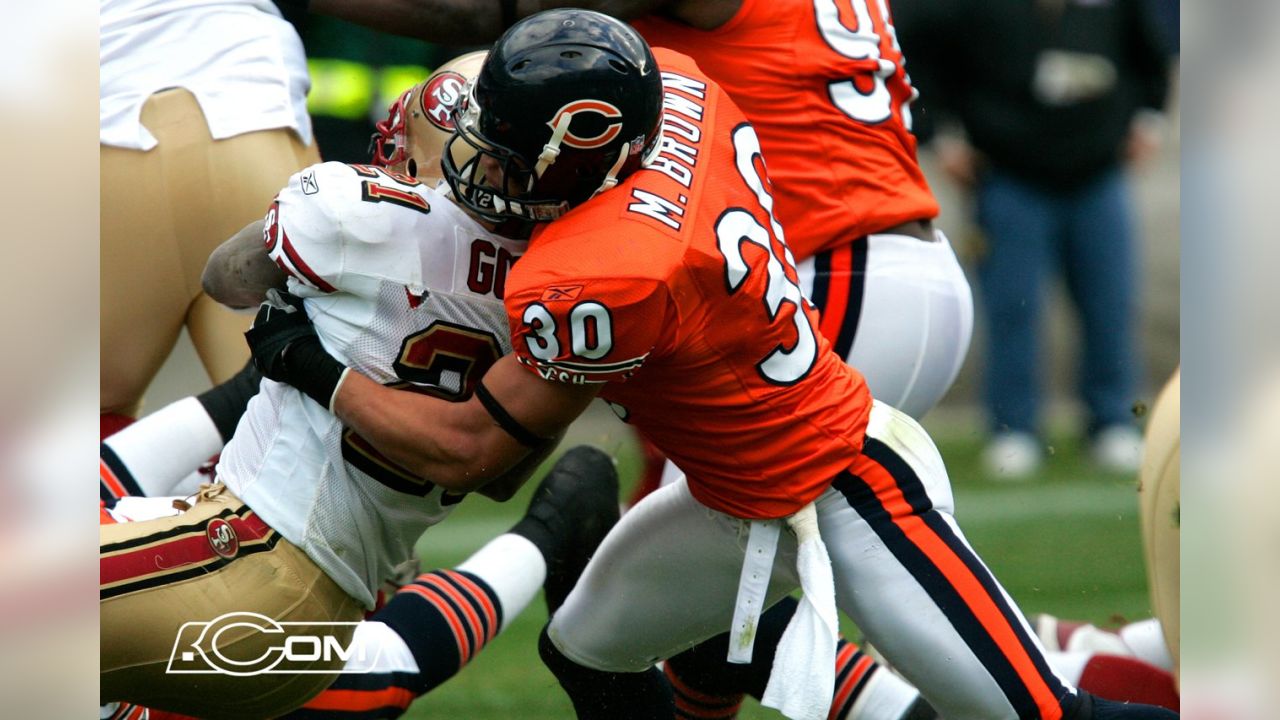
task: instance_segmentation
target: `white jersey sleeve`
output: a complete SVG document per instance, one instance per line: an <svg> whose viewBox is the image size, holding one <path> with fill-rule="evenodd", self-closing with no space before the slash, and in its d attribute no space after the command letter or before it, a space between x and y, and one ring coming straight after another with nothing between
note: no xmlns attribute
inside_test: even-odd
<svg viewBox="0 0 1280 720"><path fill-rule="evenodd" d="M314 297L340 291L371 295L390 272L401 273L408 267L404 244L395 231L420 220L403 214L429 215L441 198L416 179L370 166L328 162L311 166L294 175L272 204L266 218L263 238L271 258L289 275L289 290L302 297Z"/></svg>

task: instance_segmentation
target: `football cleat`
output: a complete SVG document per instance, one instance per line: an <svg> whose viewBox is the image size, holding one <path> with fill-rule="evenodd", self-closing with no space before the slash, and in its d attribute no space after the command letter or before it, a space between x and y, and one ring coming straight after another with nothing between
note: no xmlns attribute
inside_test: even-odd
<svg viewBox="0 0 1280 720"><path fill-rule="evenodd" d="M619 518L619 482L612 458L600 450L585 445L571 449L562 455L535 491L525 516L514 530L530 539L542 552L547 564L547 574L544 587L549 612L553 613L564 601L601 541Z"/></svg>
<svg viewBox="0 0 1280 720"><path fill-rule="evenodd" d="M1100 430L1091 440L1090 453L1094 462L1107 471L1128 474L1136 473L1141 466L1143 449L1143 438L1138 428L1126 425L1111 425Z"/></svg>

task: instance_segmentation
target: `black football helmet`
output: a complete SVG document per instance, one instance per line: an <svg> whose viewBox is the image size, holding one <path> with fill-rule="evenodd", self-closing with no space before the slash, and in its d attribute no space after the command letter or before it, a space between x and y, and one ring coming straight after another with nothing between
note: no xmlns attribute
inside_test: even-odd
<svg viewBox="0 0 1280 720"><path fill-rule="evenodd" d="M454 112L454 134L445 149L441 167L457 201L488 221L548 222L558 217L638 170L656 149L659 141L662 111L662 81L652 52L638 33L628 25L603 14L577 9L557 9L533 15L512 26L494 45L479 74Z"/></svg>

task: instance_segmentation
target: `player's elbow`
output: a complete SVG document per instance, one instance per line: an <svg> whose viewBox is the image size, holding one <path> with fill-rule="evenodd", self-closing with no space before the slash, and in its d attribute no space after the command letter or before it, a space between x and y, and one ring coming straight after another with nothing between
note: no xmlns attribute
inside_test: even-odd
<svg viewBox="0 0 1280 720"><path fill-rule="evenodd" d="M464 494L478 491L485 487L501 475L501 471L490 465L482 463L458 463L449 465L442 469L437 465L430 476L435 484L452 493Z"/></svg>
<svg viewBox="0 0 1280 720"><path fill-rule="evenodd" d="M224 273L221 267L222 261L216 249L204 268L201 279L203 293L220 304L229 305L229 285L224 280Z"/></svg>
<svg viewBox="0 0 1280 720"><path fill-rule="evenodd" d="M203 293L218 303L233 309L241 309L250 308L260 303L262 299L249 290L241 286L236 280L235 258L222 248L217 248L211 255L204 269L201 279Z"/></svg>

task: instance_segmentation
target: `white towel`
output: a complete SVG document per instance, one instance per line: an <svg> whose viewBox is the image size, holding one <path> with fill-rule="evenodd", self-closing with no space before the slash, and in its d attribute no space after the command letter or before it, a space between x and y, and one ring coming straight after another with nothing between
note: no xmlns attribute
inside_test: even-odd
<svg viewBox="0 0 1280 720"><path fill-rule="evenodd" d="M803 596L779 643L768 684L761 702L764 706L776 709L792 720L823 720L827 718L834 691L836 647L838 640L838 632L833 572L827 550L819 535L816 508L810 504L786 520L796 535L798 545L797 568Z"/></svg>

